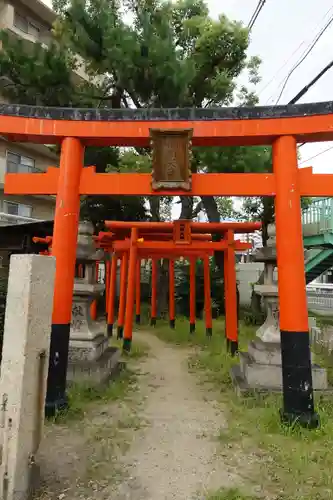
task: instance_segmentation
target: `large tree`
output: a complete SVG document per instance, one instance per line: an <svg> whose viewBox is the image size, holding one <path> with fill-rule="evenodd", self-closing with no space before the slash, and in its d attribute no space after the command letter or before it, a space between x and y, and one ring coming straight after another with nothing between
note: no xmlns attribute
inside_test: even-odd
<svg viewBox="0 0 333 500"><path fill-rule="evenodd" d="M229 20L224 14L215 20L210 17L207 5L203 0L54 0L53 6L58 15L54 28L55 40L49 49L36 45L33 50L2 35L3 49L0 53L0 73L11 81L3 90L11 98L23 103L67 106L124 107L138 108L147 107L198 107L256 104L255 94L243 86L237 86L237 78L242 73L247 73L250 85L258 82L258 58L247 58L247 51L249 40L247 30L241 23ZM193 172L229 172L258 171L267 169L267 150L263 148L195 148L192 163ZM181 200L181 218L193 218L203 207L210 221L220 220L221 203L212 197L202 198L194 207L192 198L184 196ZM122 162L122 169L150 168L150 150L127 151L127 163ZM170 201L155 197L149 200L152 220L161 220L161 216L170 214ZM90 78L90 82L78 81L72 77L73 71L82 64ZM223 265L223 259L217 259L220 269Z"/></svg>
<svg viewBox="0 0 333 500"><path fill-rule="evenodd" d="M178 0L174 2L159 0L54 0L53 5L58 15L54 28L55 40L47 50L37 43L32 50L24 42L11 40L3 34L3 50L0 55L0 73L11 81L3 90L10 98L22 103L68 106L157 107L200 107L228 105L236 101L241 105L256 102L255 95L243 86L237 89L236 80L241 72L247 72L250 82L257 83L258 58L247 59L248 31L239 22L231 21L223 14L216 20L210 18L206 3L202 0ZM260 148L216 148L196 150L192 166L193 171L239 171L259 169ZM198 212L193 206L193 200L183 196L181 216L189 219ZM218 207L213 199L203 200L203 205L210 220L219 218ZM81 64L91 77L90 82L74 80L71 74ZM154 219L159 220L160 201L155 198L151 203L151 214ZM137 154L150 154L146 150Z"/></svg>

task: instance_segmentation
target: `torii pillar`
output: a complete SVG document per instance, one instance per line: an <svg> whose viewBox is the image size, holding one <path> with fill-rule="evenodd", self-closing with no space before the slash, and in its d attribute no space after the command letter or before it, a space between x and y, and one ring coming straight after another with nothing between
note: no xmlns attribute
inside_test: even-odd
<svg viewBox="0 0 333 500"><path fill-rule="evenodd" d="M65 138L62 143L61 150L60 165L53 237L52 244L52 254L56 259L56 267L53 308L47 393L45 410L46 416L53 416L58 411L67 407L66 386L66 380L69 346L69 340L72 311L72 299L76 260L76 252L80 206L80 182L84 159L84 147L78 139L72 138Z"/></svg>
<svg viewBox="0 0 333 500"><path fill-rule="evenodd" d="M276 181L275 213L276 223L276 237L278 272L279 307L283 386L283 409L281 413L283 420L290 424L296 420L309 427L318 427L319 419L314 409L313 391L307 303L301 216L301 207L299 183L296 139L291 136L277 138L273 144L273 168Z"/></svg>

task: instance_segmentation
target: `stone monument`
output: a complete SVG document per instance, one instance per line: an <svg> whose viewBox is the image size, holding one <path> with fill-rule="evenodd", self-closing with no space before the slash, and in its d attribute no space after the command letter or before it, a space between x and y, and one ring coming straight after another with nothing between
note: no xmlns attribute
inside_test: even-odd
<svg viewBox="0 0 333 500"><path fill-rule="evenodd" d="M31 497L39 482L38 451L43 432L45 399L49 357L50 336L52 317L55 264L54 257L34 255L11 255L10 264L1 369L0 392L0 498L8 500L25 500Z"/></svg>
<svg viewBox="0 0 333 500"><path fill-rule="evenodd" d="M257 250L254 255L255 262L264 262L264 283L259 285L255 285L254 291L261 296L266 310L266 319L263 325L257 330L255 339L249 343L248 352L239 352L240 364L233 367L231 371L231 375L234 383L239 393L256 390L266 392L277 392L282 390L282 366L279 321L278 288L277 282L274 279L274 271L277 265L276 258L276 250L275 225L271 224L268 228L268 234L269 238L266 246ZM316 390L323 390L327 389L327 375L326 370L313 363L312 365L313 388Z"/></svg>
<svg viewBox="0 0 333 500"><path fill-rule="evenodd" d="M119 349L109 347L109 342L106 332L106 324L91 320L90 307L93 301L103 293L105 286L96 282L96 261L101 259L100 251L96 251L93 238L93 227L91 223L85 221L79 223L77 250L77 264L82 270L82 276L76 276L74 283L71 327L70 334L69 355L67 375L67 381L86 382L92 385L98 385L108 380L112 372L117 366L120 355Z"/></svg>

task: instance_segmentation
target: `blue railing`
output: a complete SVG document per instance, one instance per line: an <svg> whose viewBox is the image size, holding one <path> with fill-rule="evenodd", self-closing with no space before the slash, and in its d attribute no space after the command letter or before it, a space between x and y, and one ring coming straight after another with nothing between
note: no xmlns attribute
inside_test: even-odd
<svg viewBox="0 0 333 500"><path fill-rule="evenodd" d="M302 217L302 221L303 225L312 225L314 228L316 225L316 233L319 234L326 232L333 232L333 198L315 198L312 202L308 208L303 210Z"/></svg>

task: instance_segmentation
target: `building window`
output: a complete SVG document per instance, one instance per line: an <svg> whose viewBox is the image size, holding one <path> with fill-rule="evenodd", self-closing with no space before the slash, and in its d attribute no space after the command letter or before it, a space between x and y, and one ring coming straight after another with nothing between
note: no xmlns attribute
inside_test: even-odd
<svg viewBox="0 0 333 500"><path fill-rule="evenodd" d="M29 24L28 19L21 15L17 13L17 12L15 9L14 16L14 26L16 27L23 32L28 34L29 32Z"/></svg>
<svg viewBox="0 0 333 500"><path fill-rule="evenodd" d="M4 209L5 213L12 215L27 217L31 217L32 215L32 207L24 204L5 201L4 202Z"/></svg>
<svg viewBox="0 0 333 500"><path fill-rule="evenodd" d="M31 158L27 157L11 152L7 152L7 173L27 173L36 172L37 170L35 166L35 160Z"/></svg>
<svg viewBox="0 0 333 500"><path fill-rule="evenodd" d="M14 26L24 33L29 34L35 38L36 39L38 39L40 34L40 29L32 22L27 18L16 12L16 10L15 9L14 18Z"/></svg>

